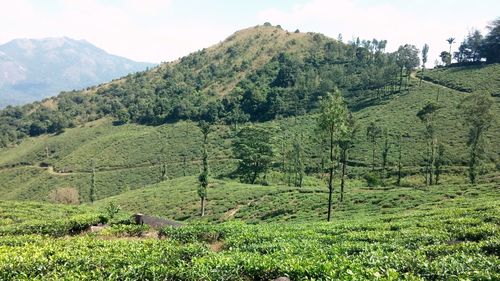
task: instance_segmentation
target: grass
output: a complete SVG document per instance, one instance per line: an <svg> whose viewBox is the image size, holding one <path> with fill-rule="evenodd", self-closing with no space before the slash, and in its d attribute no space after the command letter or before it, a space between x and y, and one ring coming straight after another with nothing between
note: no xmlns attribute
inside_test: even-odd
<svg viewBox="0 0 500 281"><path fill-rule="evenodd" d="M294 280L446 280L450 279L495 280L499 278L499 251L500 209L497 201L498 185L485 184L474 187L463 185L445 185L423 190L390 187L370 190L352 186L347 202L335 212L333 223L326 223L313 216L314 202L325 203L322 192L295 192L291 189L253 186L219 182L219 186L210 191L209 196L224 196L238 204L257 199L251 208L243 211L240 219L215 224L204 221L192 222L180 228L165 228L160 230L161 239L153 237L139 237L147 228L117 224L98 233L75 233L61 237L58 233L40 236L38 220L32 220L41 214L40 221L52 220L66 226L64 215L75 217L88 212L99 213L100 207L66 206L37 203L0 202L0 278L4 280L21 279L38 280L42 279L119 280L269 280L285 275ZM260 220L271 223L248 224L240 221L252 222L257 215L265 214L268 205L281 206L288 204L299 217L288 221L286 214ZM189 205L191 201L170 189L168 185L174 186L176 190L191 183L193 179L188 177L175 180L164 186L152 187L144 191L164 189L166 195L178 198L178 206ZM5 225L11 229L21 226L25 231L16 233L5 231ZM191 197L187 188L178 192ZM165 204L172 204L174 200L164 197ZM248 194L258 194L257 198L249 198Z"/></svg>
<svg viewBox="0 0 500 281"><path fill-rule="evenodd" d="M0 150L0 198L45 200L52 189L63 187L73 187L78 188L82 202L88 201L88 192L90 181L90 160L95 159L97 188L96 194L99 199L119 194L125 191L150 185L160 181L160 163L167 162L167 175L170 179L187 175L197 175L200 170L201 148L201 134L193 122L181 122L159 126L145 126L134 124L113 126L111 120L101 119L81 127L70 129L59 135L30 138L15 147ZM414 85L408 93L400 94L382 103L354 112L358 126L354 147L349 153L354 165L348 168L351 177L361 177L371 163L371 145L365 138L366 127L372 121L389 131L391 146L388 159L388 168L394 172L397 159L395 136L401 132L405 135L402 145L404 173L418 173L425 158L424 126L415 115L428 101L435 101L440 106L436 118L438 141L445 145L445 157L449 164L446 168L450 174L465 174L467 161L466 136L457 107L467 94L424 82L421 86ZM266 128L271 133L275 154L275 169L279 170L284 148L289 147L294 137L300 137L304 151L306 167L312 171L320 166L320 146L316 140L316 114L307 115L257 124ZM235 133L232 127L219 125L209 138L209 155L211 174L215 177L225 176L233 170L237 164L231 153L231 143ZM496 171L500 155L499 102L494 103L495 122L488 132L489 146L483 171L488 172ZM56 172L71 172L64 174L54 174L40 166L41 162L53 166ZM379 166L382 142L380 139L376 149L376 161ZM487 71L495 71L488 65Z"/></svg>
<svg viewBox="0 0 500 281"><path fill-rule="evenodd" d="M219 222L234 219L241 220L249 223L299 221L323 221L326 217L328 195L326 183L318 182L318 186L298 188L283 186L266 186L242 184L238 182L222 180L213 180L209 188L206 206L206 215L202 220L199 216L199 198L196 193L198 184L195 177L182 177L140 189L127 192L98 201L95 206L103 207L113 200L126 211L150 214L182 221L208 221ZM482 198L494 199L498 190L498 185L492 183L473 187L467 184L444 184L427 188L397 187L393 186L372 188L367 188L364 182L355 180L348 182L345 193L345 199L343 203L338 203L338 182L334 183L336 187L334 201L334 220L343 218L376 216L380 214L395 214L416 208L420 208L451 205L456 204L462 200L474 200L480 193Z"/></svg>
<svg viewBox="0 0 500 281"><path fill-rule="evenodd" d="M480 65L462 66L442 68L438 68L433 70L424 72L424 79L459 91L470 92L484 92L493 93L500 88L500 79L498 74L500 71L500 64L497 63L484 66Z"/></svg>

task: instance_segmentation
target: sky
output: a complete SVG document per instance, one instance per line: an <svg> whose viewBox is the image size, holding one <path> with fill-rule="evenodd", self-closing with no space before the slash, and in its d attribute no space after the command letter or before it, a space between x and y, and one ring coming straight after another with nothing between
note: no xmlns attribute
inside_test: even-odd
<svg viewBox="0 0 500 281"><path fill-rule="evenodd" d="M363 39L388 39L387 51L393 51L403 44L415 44L420 50L425 43L430 45L429 60L431 67L441 51L448 50L447 38L453 37L457 40L452 49L456 49L467 33L476 28L485 33L485 26L500 15L500 1L494 0L336 0L203 0L0 0L0 44L19 38L69 37L75 39L84 39L112 54L126 57L134 60L158 63L173 60L222 41L237 30L267 22L291 31L318 32L336 39L340 33L345 41L359 37Z"/></svg>

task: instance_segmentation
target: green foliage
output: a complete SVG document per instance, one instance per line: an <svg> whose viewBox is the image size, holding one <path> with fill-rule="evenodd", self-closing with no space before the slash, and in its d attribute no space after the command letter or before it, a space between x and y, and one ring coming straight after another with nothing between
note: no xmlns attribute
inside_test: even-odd
<svg viewBox="0 0 500 281"><path fill-rule="evenodd" d="M0 201L0 210L2 211L0 229L0 235L42 234L40 235L60 236L77 234L88 229L92 225L100 223L104 223L108 220L103 216L88 208L72 206L25 202Z"/></svg>
<svg viewBox="0 0 500 281"><path fill-rule="evenodd" d="M269 132L260 127L248 126L240 130L237 135L233 145L233 152L236 158L240 160L238 167L235 173L238 175L243 182L254 184L261 173L266 173L271 163L273 155L273 150L271 145Z"/></svg>
<svg viewBox="0 0 500 281"><path fill-rule="evenodd" d="M477 172L476 170L480 160L484 157L484 151L486 142L484 138L485 133L491 126L494 119L491 111L492 103L488 95L484 94L474 94L464 99L463 103L461 104L461 108L463 111L463 116L466 124L469 128L467 145L469 146L469 179L472 184L476 183Z"/></svg>
<svg viewBox="0 0 500 281"><path fill-rule="evenodd" d="M500 277L497 269L500 265L498 259L499 211L494 186L479 186L480 193L474 195L466 189L451 186L437 189L430 193L423 191L393 193L389 190L377 190L387 207L366 216L353 215L328 224L319 222L252 224L233 222L218 224L190 224L180 228L167 227L160 230L161 239L150 238L116 239L121 236L138 235L147 230L143 227L117 225L104 230L102 234L57 238L35 235L4 235L0 237L0 278L5 280L20 279L40 279L121 280L125 279L138 280L269 280L285 275L294 280L329 279L342 280L359 279L412 280L429 279L433 280L450 279L496 280ZM403 212L394 204L404 204L418 193L423 199ZM434 194L443 200L442 192L457 196L453 199L433 202ZM461 196L454 193L460 191L467 193ZM370 201L358 206L373 205ZM393 212L387 213L382 212L394 208Z"/></svg>
<svg viewBox="0 0 500 281"><path fill-rule="evenodd" d="M488 26L489 32L485 37L480 47L480 52L482 57L485 57L488 63L500 63L500 18L497 18Z"/></svg>
<svg viewBox="0 0 500 281"><path fill-rule="evenodd" d="M215 48L202 50L181 59L177 62L164 64L149 71L129 75L121 79L86 90L61 93L58 97L20 107L9 107L0 112L0 133L2 146L10 144L27 136L36 136L48 133L62 133L64 129L105 117L115 118L114 125L122 125L129 122L152 125L157 125L184 120L203 120L210 122L220 119L227 124L241 123L247 120L260 121L273 119L278 116L288 116L301 115L317 109L319 98L336 85L352 97L349 101L353 106L361 108L372 102L370 95L375 91L389 93L387 87L394 84L394 75L397 68L392 54L386 53L384 40L343 43L318 34L289 33L277 27L265 26L239 31Z"/></svg>
<svg viewBox="0 0 500 281"><path fill-rule="evenodd" d="M106 205L105 209L107 216L110 219L108 220L113 220L113 219L118 212L119 212L121 208L115 203L117 202L111 201Z"/></svg>
<svg viewBox="0 0 500 281"><path fill-rule="evenodd" d="M500 64L490 64L492 65L478 66L456 66L444 68L444 67L431 70L424 73L419 73L423 78L425 80L448 87L449 88L464 92L487 92L491 93L493 89L498 89L500 86L500 81L496 78L500 70Z"/></svg>
<svg viewBox="0 0 500 281"><path fill-rule="evenodd" d="M365 180L367 185L370 187L374 187L381 186L383 185L383 181L380 176L379 173L374 172L370 172L366 174L365 173L364 178Z"/></svg>
<svg viewBox="0 0 500 281"><path fill-rule="evenodd" d="M98 234L102 236L125 237L141 237L150 229L148 225L142 224L144 225L126 224L114 224L112 225L107 227L102 230L102 231Z"/></svg>

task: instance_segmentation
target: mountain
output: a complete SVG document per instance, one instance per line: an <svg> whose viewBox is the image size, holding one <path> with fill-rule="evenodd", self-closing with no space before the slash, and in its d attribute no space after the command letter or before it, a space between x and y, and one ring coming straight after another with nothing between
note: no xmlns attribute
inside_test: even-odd
<svg viewBox="0 0 500 281"><path fill-rule="evenodd" d="M66 90L80 89L112 80L133 72L142 71L154 65L149 63L137 62L121 57L112 55L84 40L76 40L65 37L59 38L31 39L16 39L0 46L0 107L16 104L22 104L55 95L61 91Z"/></svg>

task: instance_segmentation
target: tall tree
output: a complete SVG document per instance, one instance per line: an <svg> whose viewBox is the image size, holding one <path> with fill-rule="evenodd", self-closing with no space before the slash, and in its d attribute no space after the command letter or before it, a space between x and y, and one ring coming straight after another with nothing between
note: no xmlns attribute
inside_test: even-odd
<svg viewBox="0 0 500 281"><path fill-rule="evenodd" d="M435 184L438 185L440 180L440 176L442 173L442 166L446 163L445 156L445 148L443 144L441 143L440 143L437 148L436 159L434 164L435 174Z"/></svg>
<svg viewBox="0 0 500 281"><path fill-rule="evenodd" d="M449 50L448 54L449 54L448 60L446 64L448 65L451 64L451 58L452 54L451 49L452 49L452 45L455 41L455 38L451 37L446 40L448 42L449 46Z"/></svg>
<svg viewBox="0 0 500 281"><path fill-rule="evenodd" d="M371 122L367 128L366 135L368 140L372 145L372 171L376 170L375 169L375 153L376 147L378 143L378 138L380 138L382 130L373 122Z"/></svg>
<svg viewBox="0 0 500 281"><path fill-rule="evenodd" d="M341 134L339 142L340 152L340 159L342 166L341 174L340 195L340 202L344 202L344 195L345 181L349 150L353 147L354 143L355 134L357 129L355 122L354 116L349 112L346 122L346 127L345 131Z"/></svg>
<svg viewBox="0 0 500 281"><path fill-rule="evenodd" d="M429 150L427 158L427 162L428 184L433 186L433 170L435 159L435 155L437 140L434 123L434 113L438 110L438 106L432 102L428 102L417 114L417 117L424 123L426 127L425 136Z"/></svg>
<svg viewBox="0 0 500 281"><path fill-rule="evenodd" d="M208 155L207 150L208 140L208 136L211 131L211 124L205 121L199 121L198 125L203 135L203 143L202 166L202 171L199 176L199 183L198 194L200 198L200 213L202 218L205 213L205 205L207 194L207 190L209 183L209 174Z"/></svg>
<svg viewBox="0 0 500 281"><path fill-rule="evenodd" d="M457 62L476 62L480 61L481 57L480 51L483 40L481 33L477 30L469 33L462 43L460 44L458 52L455 52L454 56Z"/></svg>
<svg viewBox="0 0 500 281"><path fill-rule="evenodd" d="M270 141L270 135L267 129L254 126L246 126L241 129L236 136L233 146L233 152L236 158L240 160L236 173L243 182L254 184L261 173L266 173L271 163L273 155L273 150Z"/></svg>
<svg viewBox="0 0 500 281"><path fill-rule="evenodd" d="M398 159L397 170L398 168L397 177L397 183L396 181L397 186L400 186L401 184L402 172L402 145L403 137L401 133L397 135L397 143L398 155Z"/></svg>
<svg viewBox="0 0 500 281"><path fill-rule="evenodd" d="M420 78L420 85L421 85L423 77L425 70L425 65L428 59L428 54L429 48L428 44L424 44L423 48L422 49L422 72Z"/></svg>
<svg viewBox="0 0 500 281"><path fill-rule="evenodd" d="M444 65L449 65L451 60L451 54L446 51L442 51L440 54L441 61L442 61Z"/></svg>
<svg viewBox="0 0 500 281"><path fill-rule="evenodd" d="M159 182L163 181L167 179L167 175L168 169L167 171L166 154L166 150L167 136L163 134L164 133L160 130L159 131L158 138L161 147L157 157L157 161L159 166Z"/></svg>
<svg viewBox="0 0 500 281"><path fill-rule="evenodd" d="M320 113L318 123L319 128L324 132L328 139L329 143L329 158L328 169L329 173L328 184L329 193L328 206L328 212L327 221L331 220L332 199L333 189L333 183L335 159L334 150L338 144L338 140L341 134L343 134L346 130L346 122L348 110L341 94L339 90L335 88L332 93L328 93L322 100L320 104Z"/></svg>
<svg viewBox="0 0 500 281"><path fill-rule="evenodd" d="M386 128L385 130L384 128L383 133L384 142L383 144L381 156L382 156L382 176L383 178L387 178L387 173L386 169L387 165L387 161L390 149L389 135Z"/></svg>
<svg viewBox="0 0 500 281"><path fill-rule="evenodd" d="M400 69L400 92L403 86L403 77L406 72L407 81L406 85L408 89L410 75L413 70L419 65L420 61L418 56L419 50L413 45L407 44L399 47L396 53L396 62Z"/></svg>
<svg viewBox="0 0 500 281"><path fill-rule="evenodd" d="M95 167L95 163L94 159L92 159L90 160L91 172L91 179L89 193L90 204L94 203L95 199L95 192L96 180Z"/></svg>
<svg viewBox="0 0 500 281"><path fill-rule="evenodd" d="M477 167L484 153L486 143L485 136L486 131L490 128L493 121L493 116L491 109L493 103L488 94L472 94L464 99L460 106L461 107L465 125L467 125L469 130L467 144L469 148L469 177L471 184L475 184L477 179Z"/></svg>
<svg viewBox="0 0 500 281"><path fill-rule="evenodd" d="M292 149L290 153L290 160L291 172L293 176L293 183L295 187L302 187L303 180L304 176L303 151L303 150L301 141L302 140L297 137L295 137L293 142Z"/></svg>
<svg viewBox="0 0 500 281"><path fill-rule="evenodd" d="M500 62L500 18L498 18L491 23L491 24L487 26L489 33L485 37L480 48L481 56L482 57L486 58L487 63L496 63Z"/></svg>

